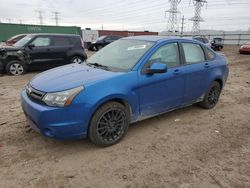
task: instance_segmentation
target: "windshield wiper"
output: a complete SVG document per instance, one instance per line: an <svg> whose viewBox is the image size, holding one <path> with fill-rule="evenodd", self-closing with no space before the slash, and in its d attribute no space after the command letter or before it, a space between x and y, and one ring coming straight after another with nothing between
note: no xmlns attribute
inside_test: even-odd
<svg viewBox="0 0 250 188"><path fill-rule="evenodd" d="M88 62L85 64L89 65L102 68L106 70L110 70L111 69L107 66L97 63L92 63Z"/></svg>

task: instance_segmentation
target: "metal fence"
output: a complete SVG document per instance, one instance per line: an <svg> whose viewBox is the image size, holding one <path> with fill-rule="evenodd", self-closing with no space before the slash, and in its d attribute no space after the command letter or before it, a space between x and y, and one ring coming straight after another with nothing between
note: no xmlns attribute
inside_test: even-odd
<svg viewBox="0 0 250 188"><path fill-rule="evenodd" d="M224 39L224 44L235 45L241 45L247 42L250 42L250 32L229 32L211 33L205 33L207 32L203 33L200 35L206 37L210 40L212 40L214 38L219 37ZM163 32L159 34L161 35L170 36L181 36L181 34L179 33L173 33ZM182 37L192 37L195 36L191 33L183 33Z"/></svg>

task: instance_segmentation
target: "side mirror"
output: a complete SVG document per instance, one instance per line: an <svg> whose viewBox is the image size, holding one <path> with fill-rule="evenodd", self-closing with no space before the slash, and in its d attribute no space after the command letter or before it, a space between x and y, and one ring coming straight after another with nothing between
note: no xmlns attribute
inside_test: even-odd
<svg viewBox="0 0 250 188"><path fill-rule="evenodd" d="M35 47L35 45L33 44L29 44L28 47L29 48L31 49Z"/></svg>
<svg viewBox="0 0 250 188"><path fill-rule="evenodd" d="M145 74L149 74L162 73L166 73L167 71L167 65L162 63L154 62L153 62L150 67L151 68L147 68L143 69L142 73Z"/></svg>

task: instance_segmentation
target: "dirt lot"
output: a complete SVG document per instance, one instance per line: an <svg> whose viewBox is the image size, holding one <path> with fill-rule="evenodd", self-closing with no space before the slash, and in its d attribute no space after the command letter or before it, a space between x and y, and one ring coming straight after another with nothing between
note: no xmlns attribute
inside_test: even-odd
<svg viewBox="0 0 250 188"><path fill-rule="evenodd" d="M36 73L30 73L26 75L16 77L6 76L0 77L0 171L0 187L63 187L67 188L72 187L131 187L205 188L227 188L231 187L240 188L250 188L250 56L238 55L237 51L238 47L226 47L224 51L227 55L230 65L230 76L217 107L211 110L203 110L195 105L147 120L132 125L122 142L109 148L99 148L93 145L89 140L61 141L46 138L30 130L26 125L25 118L21 109L19 97L20 91L25 85Z"/></svg>

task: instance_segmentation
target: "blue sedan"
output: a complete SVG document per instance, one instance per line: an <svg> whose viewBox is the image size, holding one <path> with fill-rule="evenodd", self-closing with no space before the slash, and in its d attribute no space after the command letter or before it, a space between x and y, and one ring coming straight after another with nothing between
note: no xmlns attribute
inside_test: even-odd
<svg viewBox="0 0 250 188"><path fill-rule="evenodd" d="M94 143L100 146L110 146L120 141L126 133L130 123L136 122L148 118L179 108L197 103L203 108L210 109L214 107L219 99L221 91L226 82L229 70L225 56L216 53L205 45L196 40L181 38L173 38L157 36L137 36L135 37L129 37L118 40L102 49L89 58L84 64L72 64L56 68L42 73L33 78L22 91L21 96L22 107L30 126L35 130L48 137L61 139L84 138L88 136Z"/></svg>

